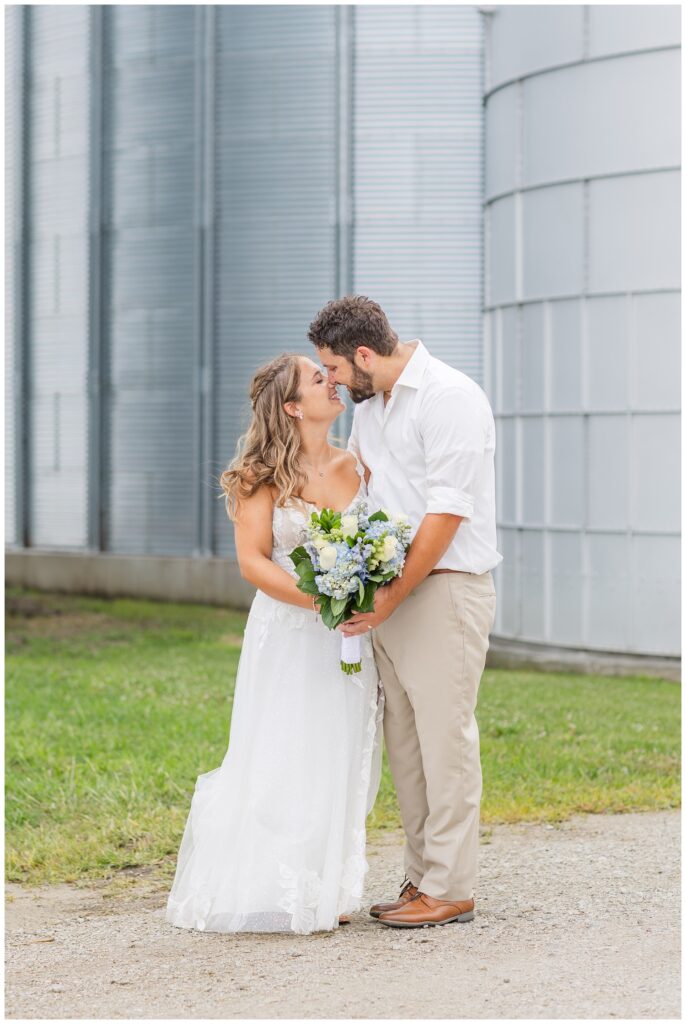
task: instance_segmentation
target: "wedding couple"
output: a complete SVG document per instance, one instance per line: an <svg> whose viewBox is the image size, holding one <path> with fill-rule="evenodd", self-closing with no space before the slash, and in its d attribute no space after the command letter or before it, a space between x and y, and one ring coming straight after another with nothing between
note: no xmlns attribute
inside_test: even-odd
<svg viewBox="0 0 686 1024"><path fill-rule="evenodd" d="M387 927L421 927L473 919L482 775L475 706L497 604L492 569L503 559L496 549L494 482L495 424L487 397L475 380L432 356L419 339L401 343L380 306L365 296L349 296L327 303L308 329L321 366L305 355L283 354L257 372L251 384L252 419L231 465L221 476L242 576L258 589L247 620L237 675L228 749L221 766L197 778L165 916L178 927L221 932L274 931L304 933L335 929L361 907L364 894L366 819L377 794L381 773L382 727L405 833L404 880L395 901L370 907L370 914ZM358 614L331 632L321 623L314 599L300 592L289 553L303 541L306 522L314 509L347 510L364 495L372 511L383 507L410 517L412 539L402 576L376 591L373 613ZM344 385L356 406L347 452L328 443L330 428L345 407L336 390ZM362 671L349 676L340 669L340 634L362 636Z"/></svg>

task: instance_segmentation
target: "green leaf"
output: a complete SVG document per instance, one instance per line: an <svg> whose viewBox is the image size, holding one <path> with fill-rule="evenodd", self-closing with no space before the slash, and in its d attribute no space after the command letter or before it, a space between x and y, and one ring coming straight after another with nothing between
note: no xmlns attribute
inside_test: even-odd
<svg viewBox="0 0 686 1024"><path fill-rule="evenodd" d="M296 566L302 559L309 559L310 557L306 550L303 546L299 546L291 552L289 556Z"/></svg>
<svg viewBox="0 0 686 1024"><path fill-rule="evenodd" d="M309 558L308 560L302 560L296 564L295 568L297 573L301 580L313 580L316 574Z"/></svg>
<svg viewBox="0 0 686 1024"><path fill-rule="evenodd" d="M382 511L380 510L370 516L369 517L369 522L378 521L389 521L387 515Z"/></svg>
<svg viewBox="0 0 686 1024"><path fill-rule="evenodd" d="M365 593L365 587L361 580L358 576L358 597L357 602L358 606L364 601Z"/></svg>
<svg viewBox="0 0 686 1024"><path fill-rule="evenodd" d="M365 587L364 599L359 603L359 612L370 612L374 610L374 595L379 585L373 581L368 581Z"/></svg>
<svg viewBox="0 0 686 1024"><path fill-rule="evenodd" d="M345 612L346 607L348 603L348 597L340 599L335 599L335 598L331 600L331 608L334 616L338 616Z"/></svg>
<svg viewBox="0 0 686 1024"><path fill-rule="evenodd" d="M301 580L297 584L298 589L305 594L315 595L313 596L319 595L319 589L315 581L305 580L306 581Z"/></svg>
<svg viewBox="0 0 686 1024"><path fill-rule="evenodd" d="M335 624L335 618L333 614L329 602L321 606L321 615L322 621L327 628L333 629Z"/></svg>

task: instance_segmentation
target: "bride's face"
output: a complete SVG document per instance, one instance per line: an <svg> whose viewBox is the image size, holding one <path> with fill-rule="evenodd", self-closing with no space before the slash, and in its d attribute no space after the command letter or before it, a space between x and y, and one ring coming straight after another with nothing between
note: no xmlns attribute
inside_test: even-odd
<svg viewBox="0 0 686 1024"><path fill-rule="evenodd" d="M315 362L304 355L300 360L300 382L301 400L296 404L303 412L303 420L331 422L345 409L345 404L338 396L336 386L330 382L327 376Z"/></svg>

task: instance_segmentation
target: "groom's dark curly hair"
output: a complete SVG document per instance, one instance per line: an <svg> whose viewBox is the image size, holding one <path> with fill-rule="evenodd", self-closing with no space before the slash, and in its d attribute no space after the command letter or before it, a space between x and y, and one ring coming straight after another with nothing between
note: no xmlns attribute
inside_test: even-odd
<svg viewBox="0 0 686 1024"><path fill-rule="evenodd" d="M352 364L357 347L363 345L383 356L391 355L399 341L398 336L390 326L387 317L378 303L363 295L349 295L331 301L324 306L310 325L308 332L309 339L319 350L325 346L331 349L335 354L344 356Z"/></svg>

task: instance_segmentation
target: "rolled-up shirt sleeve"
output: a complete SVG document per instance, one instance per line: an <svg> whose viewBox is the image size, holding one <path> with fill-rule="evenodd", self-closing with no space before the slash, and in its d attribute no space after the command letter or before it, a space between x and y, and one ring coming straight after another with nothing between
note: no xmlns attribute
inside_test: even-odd
<svg viewBox="0 0 686 1024"><path fill-rule="evenodd" d="M446 389L436 394L425 396L420 428L423 439L426 464L427 499L426 513L455 515L467 519L473 518L476 489L482 472L486 440L482 408L474 397L458 389Z"/></svg>

